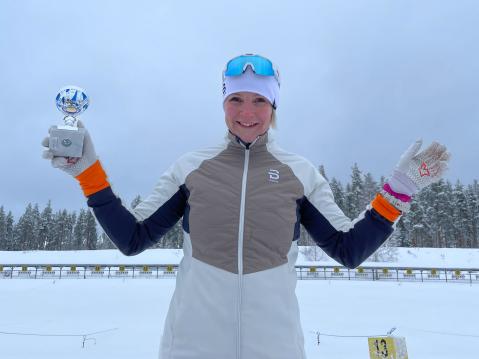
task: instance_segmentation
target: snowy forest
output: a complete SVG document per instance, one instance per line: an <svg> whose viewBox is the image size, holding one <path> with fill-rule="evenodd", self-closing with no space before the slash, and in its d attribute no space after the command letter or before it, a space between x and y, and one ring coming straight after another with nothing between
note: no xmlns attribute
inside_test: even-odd
<svg viewBox="0 0 479 359"><path fill-rule="evenodd" d="M388 241L387 246L418 247L479 248L479 184L477 180L466 186L457 181L454 185L447 181L442 180L419 192L411 204L411 211L398 222L397 229ZM16 222L12 213L0 205L0 250L52 250L107 249L115 247L97 224L90 210L82 209L70 212L65 209L54 211L50 201L41 211L38 204L28 204L24 212ZM384 176L376 181L370 173L363 174L359 167L353 164L349 183L344 184L334 178L329 179L323 166L319 167L320 172L329 182L336 201L339 206L348 217L353 219L361 213L385 182ZM180 222L155 245L159 248L182 248L183 236ZM309 236L302 227L299 245L313 245L314 241ZM141 197L137 196L130 205L132 209L141 202Z"/></svg>

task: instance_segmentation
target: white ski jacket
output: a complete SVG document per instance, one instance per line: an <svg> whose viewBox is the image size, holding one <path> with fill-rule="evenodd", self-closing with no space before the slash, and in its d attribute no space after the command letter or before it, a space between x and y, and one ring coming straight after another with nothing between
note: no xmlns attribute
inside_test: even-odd
<svg viewBox="0 0 479 359"><path fill-rule="evenodd" d="M183 216L184 242L184 256L179 266L175 289L168 312L161 341L160 359L306 359L298 303L295 293L296 279L295 263L297 258L300 223L304 225L317 243L333 258L348 267L354 268L372 254L392 233L392 224L371 207L364 212L354 222L347 218L335 203L329 185L312 164L303 158L280 149L266 134L248 146L229 133L225 142L219 146L189 153L178 159L160 179L152 194L131 212L124 207L109 187L89 196L88 205L93 208L96 217L110 238L125 255L134 255L153 245Z"/></svg>

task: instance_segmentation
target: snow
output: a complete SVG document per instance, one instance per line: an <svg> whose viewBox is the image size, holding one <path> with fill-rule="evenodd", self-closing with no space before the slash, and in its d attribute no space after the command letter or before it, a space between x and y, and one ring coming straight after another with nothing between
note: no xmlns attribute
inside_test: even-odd
<svg viewBox="0 0 479 359"><path fill-rule="evenodd" d="M178 264L183 256L182 249L150 249L140 254L129 257L122 254L118 250L44 251L20 251L16 252L0 251L0 265L17 264L114 264L142 264L146 265L167 264ZM362 266L391 267L408 267L439 268L479 268L479 249L445 248L397 248L396 259L388 262L379 262L365 261ZM320 261L311 261L303 255L301 248L296 265L336 265L337 263L330 259L326 258Z"/></svg>
<svg viewBox="0 0 479 359"><path fill-rule="evenodd" d="M0 265L15 264L76 264L126 264L141 264L145 265L164 264L179 264L184 252L180 249L150 249L135 256L125 256L118 250L89 250L67 251L16 251L12 252L6 251L0 251Z"/></svg>
<svg viewBox="0 0 479 359"><path fill-rule="evenodd" d="M46 337L0 334L0 359L49 359L62 358L77 359L132 358L157 359L162 328L175 283L172 279L23 280L16 279L2 279L0 283L0 332L59 334L78 334L78 337ZM405 337L410 358L435 359L471 357L475 351L479 339L477 301L479 297L479 285L469 284L307 280L298 282L297 291L308 359L324 358L331 359L369 359L367 338L339 338L325 335L383 335L395 326L394 335ZM117 251L35 252L0 252L0 264L42 263L47 264L65 263L132 264L176 264L181 257L181 250L151 250L134 257L126 257ZM415 264L421 266L431 266L478 267L478 250L402 249L394 265ZM84 349L82 335L105 330L111 331L87 336ZM321 333L319 346L317 346L317 331Z"/></svg>
<svg viewBox="0 0 479 359"><path fill-rule="evenodd" d="M438 269L447 268L451 269L462 268L470 268L479 269L479 249L451 248L404 248L398 247L395 259L387 262L378 262L366 261L361 266L371 266L380 267L384 266L391 267L411 267L434 268ZM310 261L304 256L299 255L297 265L334 265L337 263L329 258L319 261Z"/></svg>

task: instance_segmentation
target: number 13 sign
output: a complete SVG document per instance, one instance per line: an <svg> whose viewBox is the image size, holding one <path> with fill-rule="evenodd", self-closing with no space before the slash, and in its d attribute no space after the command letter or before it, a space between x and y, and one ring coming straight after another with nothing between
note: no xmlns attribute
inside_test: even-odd
<svg viewBox="0 0 479 359"><path fill-rule="evenodd" d="M369 337L368 340L370 359L408 359L407 351L406 347L405 338L401 337Z"/></svg>

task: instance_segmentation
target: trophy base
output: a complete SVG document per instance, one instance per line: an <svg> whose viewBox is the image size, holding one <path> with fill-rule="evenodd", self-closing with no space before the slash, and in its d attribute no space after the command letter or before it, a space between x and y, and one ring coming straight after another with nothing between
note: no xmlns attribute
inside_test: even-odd
<svg viewBox="0 0 479 359"><path fill-rule="evenodd" d="M82 156L83 152L83 144L85 132L84 128L76 128L68 126L57 126L57 128L51 129L50 133L49 142L49 147L52 152L54 156L67 157L78 158Z"/></svg>

